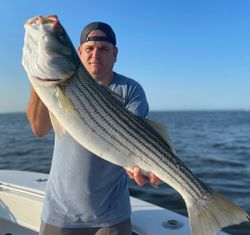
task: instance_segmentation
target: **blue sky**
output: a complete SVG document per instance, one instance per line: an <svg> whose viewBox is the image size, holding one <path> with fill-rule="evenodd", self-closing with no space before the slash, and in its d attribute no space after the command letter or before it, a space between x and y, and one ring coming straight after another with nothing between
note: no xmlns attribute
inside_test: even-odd
<svg viewBox="0 0 250 235"><path fill-rule="evenodd" d="M37 15L46 15L57 14L76 47L79 42L79 35L83 26L92 21L103 21L109 23L113 28L117 37L119 53L114 70L137 80L145 88L151 110L200 110L223 109L250 109L250 1L246 0L157 0L153 1L133 0L120 1L116 0L67 1L31 0L20 1L16 0L2 0L0 4L0 26L1 30L0 45L0 113L6 112L25 111L29 96L29 82L21 64L22 50L24 33L23 24L27 19Z"/></svg>

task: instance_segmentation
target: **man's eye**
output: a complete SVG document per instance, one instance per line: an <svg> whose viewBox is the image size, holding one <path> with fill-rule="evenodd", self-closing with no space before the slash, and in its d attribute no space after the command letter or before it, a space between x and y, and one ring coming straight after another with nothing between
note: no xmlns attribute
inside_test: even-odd
<svg viewBox="0 0 250 235"><path fill-rule="evenodd" d="M94 49L89 47L88 47L86 48L85 49L86 52L90 52Z"/></svg>
<svg viewBox="0 0 250 235"><path fill-rule="evenodd" d="M110 50L106 47L103 47L99 49L102 51L106 51Z"/></svg>

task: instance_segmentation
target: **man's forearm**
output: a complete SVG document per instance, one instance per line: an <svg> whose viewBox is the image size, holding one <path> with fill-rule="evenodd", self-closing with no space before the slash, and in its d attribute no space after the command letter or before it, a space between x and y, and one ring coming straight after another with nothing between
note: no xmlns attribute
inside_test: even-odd
<svg viewBox="0 0 250 235"><path fill-rule="evenodd" d="M32 130L32 131L36 136L41 137L47 134L51 130L52 126L50 119L49 112L47 108L40 99L36 93L32 86L31 85L30 98L27 108L27 116L31 126Z"/></svg>

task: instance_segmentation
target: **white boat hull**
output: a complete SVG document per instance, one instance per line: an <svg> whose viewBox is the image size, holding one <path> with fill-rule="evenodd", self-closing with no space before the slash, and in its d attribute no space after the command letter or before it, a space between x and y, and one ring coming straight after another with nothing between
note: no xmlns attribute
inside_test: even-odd
<svg viewBox="0 0 250 235"><path fill-rule="evenodd" d="M41 173L22 171L4 170L0 170L0 234L38 235L40 224L40 216L42 208L44 196L44 191L48 175ZM132 211L132 223L133 233L136 235L190 235L188 219L183 216L138 199L131 197ZM226 233L221 232L220 235L226 235Z"/></svg>

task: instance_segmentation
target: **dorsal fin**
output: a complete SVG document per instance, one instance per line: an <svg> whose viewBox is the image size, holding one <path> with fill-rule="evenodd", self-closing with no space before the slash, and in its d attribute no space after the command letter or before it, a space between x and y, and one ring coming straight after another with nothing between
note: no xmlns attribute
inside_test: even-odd
<svg viewBox="0 0 250 235"><path fill-rule="evenodd" d="M155 122L155 121L149 119L145 119L146 122L161 136L169 145L172 151L175 153L172 142L167 131L167 129L163 124Z"/></svg>
<svg viewBox="0 0 250 235"><path fill-rule="evenodd" d="M98 83L98 84L101 88L102 89L105 91L117 100L120 104L124 106L125 104L123 97L112 90L110 88Z"/></svg>
<svg viewBox="0 0 250 235"><path fill-rule="evenodd" d="M106 87L105 86L106 90L110 93L109 94L119 101L123 106L124 104L124 99L118 94Z"/></svg>

